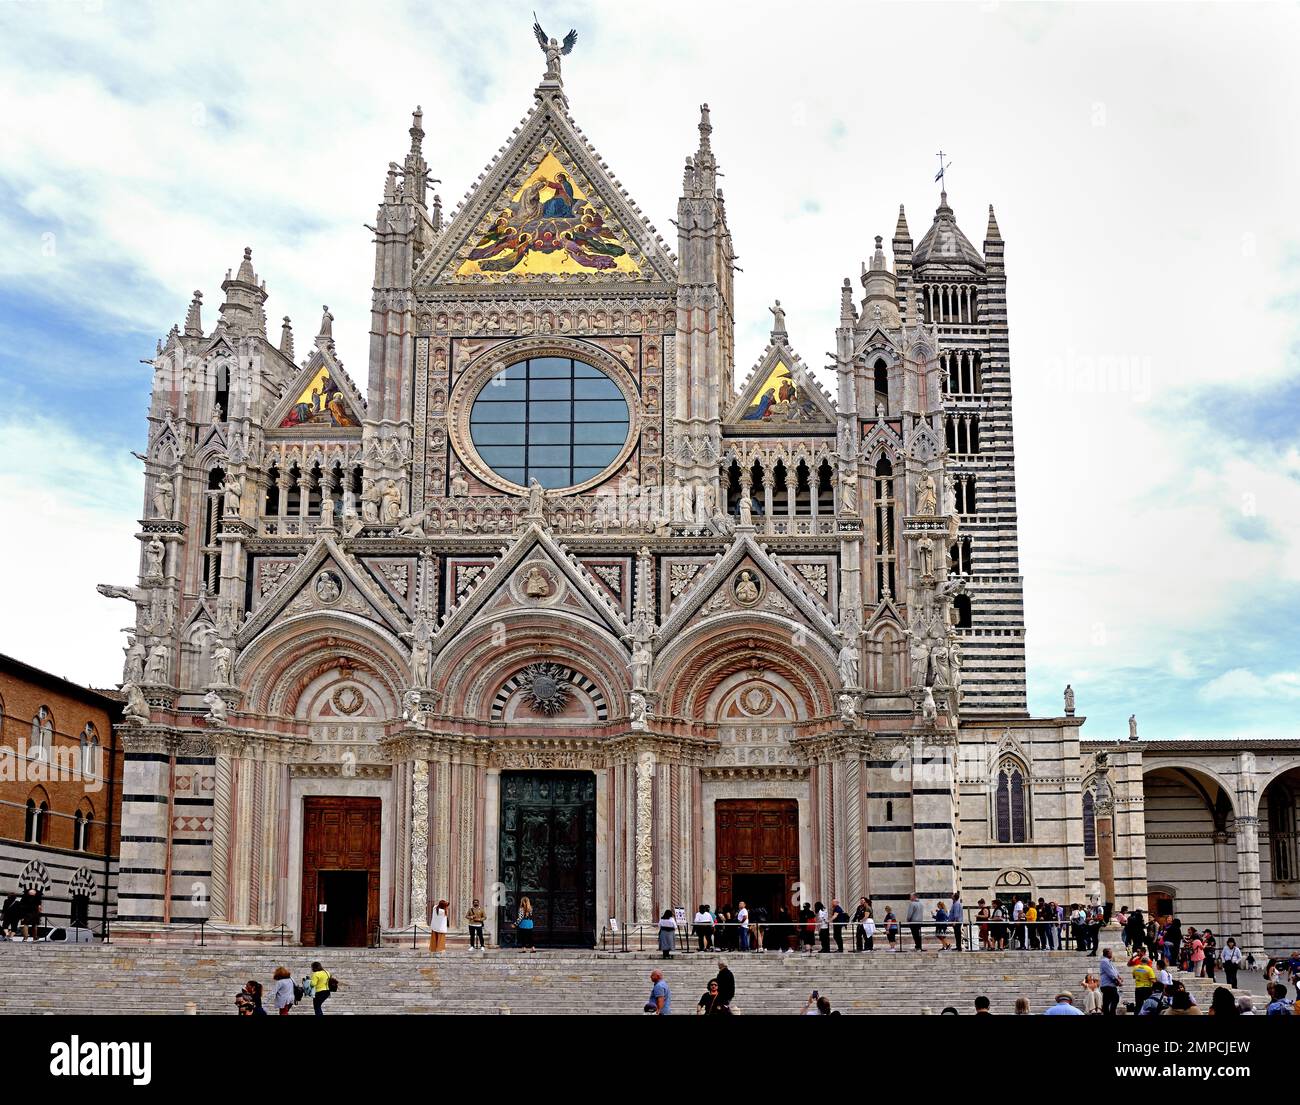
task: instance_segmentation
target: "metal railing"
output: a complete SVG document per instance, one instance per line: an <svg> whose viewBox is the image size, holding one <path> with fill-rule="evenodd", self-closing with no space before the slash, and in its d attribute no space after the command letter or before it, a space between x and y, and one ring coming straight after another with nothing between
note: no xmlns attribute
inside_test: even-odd
<svg viewBox="0 0 1300 1105"><path fill-rule="evenodd" d="M945 947L966 952L1005 950L1087 952L1099 947L1101 925L1076 925L1068 921L984 921L967 915L959 922L898 922L888 928L880 921L869 939L858 924L848 921L810 930L805 922L752 922L746 927L733 922L716 922L710 925L681 922L673 930L673 953L758 952L835 952L904 951L921 950L941 950ZM603 926L598 940L601 952L660 952L658 923L623 922L614 927Z"/></svg>

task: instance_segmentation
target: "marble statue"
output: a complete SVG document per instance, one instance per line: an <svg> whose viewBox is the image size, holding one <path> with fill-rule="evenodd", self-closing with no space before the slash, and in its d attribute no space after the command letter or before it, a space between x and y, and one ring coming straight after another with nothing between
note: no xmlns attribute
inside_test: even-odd
<svg viewBox="0 0 1300 1105"><path fill-rule="evenodd" d="M857 712L854 698L851 694L841 693L838 697L839 718L842 724L849 727L857 725Z"/></svg>
<svg viewBox="0 0 1300 1105"><path fill-rule="evenodd" d="M164 579L163 565L166 551L165 545L158 536L154 535L145 546L144 581L148 583L161 583Z"/></svg>
<svg viewBox="0 0 1300 1105"><path fill-rule="evenodd" d="M917 545L920 563L921 576L928 576L933 575L934 567L934 544L932 539L928 537L922 537L917 541Z"/></svg>
<svg viewBox="0 0 1300 1105"><path fill-rule="evenodd" d="M739 509L740 525L746 527L752 527L753 523L752 514L752 507L748 489L742 487L741 497L739 503Z"/></svg>
<svg viewBox="0 0 1300 1105"><path fill-rule="evenodd" d="M1071 685L1067 684L1064 691L1064 708L1066 716L1073 716L1075 713L1075 694Z"/></svg>
<svg viewBox="0 0 1300 1105"><path fill-rule="evenodd" d="M424 525L426 517L426 511L419 511L398 521L396 531L399 536L417 538L422 538L426 536Z"/></svg>
<svg viewBox="0 0 1300 1105"><path fill-rule="evenodd" d="M175 493L173 478L170 474L165 474L158 479L153 498L154 511L156 517L170 520L172 517Z"/></svg>
<svg viewBox="0 0 1300 1105"><path fill-rule="evenodd" d="M463 498L468 496L469 492L468 483L461 473L458 473L452 477L450 485L452 498Z"/></svg>
<svg viewBox="0 0 1300 1105"><path fill-rule="evenodd" d="M122 687L126 700L123 710L123 717L125 721L141 724L147 724L150 720L150 707L139 686L132 682L127 682Z"/></svg>
<svg viewBox="0 0 1300 1105"><path fill-rule="evenodd" d="M215 635L211 637L212 643L211 657L213 682L218 684L227 685L231 684L231 680L234 652L224 641Z"/></svg>
<svg viewBox="0 0 1300 1105"><path fill-rule="evenodd" d="M859 651L846 637L837 655L837 667L841 683L846 688L858 687L859 670Z"/></svg>
<svg viewBox="0 0 1300 1105"><path fill-rule="evenodd" d="M577 29L571 29L565 37L562 44L554 38L549 38L536 20L533 26L534 34L545 57L547 65L544 79L558 82L561 78L561 57L567 55L572 51L577 39Z"/></svg>
<svg viewBox="0 0 1300 1105"><path fill-rule="evenodd" d="M149 653L146 668L146 678L149 683L164 684L169 681L170 671L170 648L164 643L155 644Z"/></svg>
<svg viewBox="0 0 1300 1105"><path fill-rule="evenodd" d="M223 698L214 690L208 690L203 699L204 704L208 707L208 711L204 718L206 724L218 727L225 727L228 723L227 706Z"/></svg>
<svg viewBox="0 0 1300 1105"><path fill-rule="evenodd" d="M323 527L334 528L335 501L330 495L326 495L322 498L321 509L321 518L320 523Z"/></svg>
<svg viewBox="0 0 1300 1105"><path fill-rule="evenodd" d="M535 477L529 480L528 491L528 517L533 518L539 518L543 516L543 512L545 493L543 487Z"/></svg>
<svg viewBox="0 0 1300 1105"><path fill-rule="evenodd" d="M532 565L529 570L525 579L524 590L527 596L536 598L548 596L551 591L551 585L544 571L536 565Z"/></svg>
<svg viewBox="0 0 1300 1105"><path fill-rule="evenodd" d="M744 604L748 605L757 601L759 597L759 588L749 571L742 571L738 582L735 587L735 594L738 600Z"/></svg>
<svg viewBox="0 0 1300 1105"><path fill-rule="evenodd" d="M383 525L395 525L399 521L401 514L401 499L399 490L395 481L390 480L385 483L381 496L380 505L380 520Z"/></svg>
<svg viewBox="0 0 1300 1105"><path fill-rule="evenodd" d="M244 483L243 478L236 473L228 473L223 482L223 515L230 517L240 517Z"/></svg>
<svg viewBox="0 0 1300 1105"><path fill-rule="evenodd" d="M956 497L955 476L950 472L945 474L944 480L943 513L948 516L956 515Z"/></svg>
<svg viewBox="0 0 1300 1105"><path fill-rule="evenodd" d="M128 636L128 644L124 669L124 682L130 684L138 684L144 681L146 658L146 652L143 644L134 636Z"/></svg>
<svg viewBox="0 0 1300 1105"><path fill-rule="evenodd" d="M632 691L629 700L630 727L635 730L643 730L647 729L648 705L645 696L638 691Z"/></svg>
<svg viewBox="0 0 1300 1105"><path fill-rule="evenodd" d="M930 651L924 638L909 630L906 635L909 639L909 651L911 671L911 687L923 687L926 683L929 670L930 656Z"/></svg>
<svg viewBox="0 0 1300 1105"><path fill-rule="evenodd" d="M420 693L418 689L412 688L404 695L402 718L417 727L424 728L427 719L425 713L421 708L422 702Z"/></svg>
<svg viewBox="0 0 1300 1105"><path fill-rule="evenodd" d="M784 335L787 332L786 327L786 313L782 307L779 298L769 310L774 319L772 330L773 334L780 334Z"/></svg>
<svg viewBox="0 0 1300 1105"><path fill-rule="evenodd" d="M1128 720L1129 736L1130 741L1138 739L1137 723L1135 715L1131 715Z"/></svg>
<svg viewBox="0 0 1300 1105"><path fill-rule="evenodd" d="M935 721L937 718L937 706L932 687L926 686L923 691L921 707L922 719L929 721Z"/></svg>
<svg viewBox="0 0 1300 1105"><path fill-rule="evenodd" d="M417 616L414 622L412 631L401 635L411 642L411 669L412 681L416 687L424 687L428 685L432 652L432 630L428 621L422 616Z"/></svg>
<svg viewBox="0 0 1300 1105"><path fill-rule="evenodd" d="M928 471L920 482L917 493L916 512L919 515L933 516L937 510L937 492L935 480Z"/></svg>

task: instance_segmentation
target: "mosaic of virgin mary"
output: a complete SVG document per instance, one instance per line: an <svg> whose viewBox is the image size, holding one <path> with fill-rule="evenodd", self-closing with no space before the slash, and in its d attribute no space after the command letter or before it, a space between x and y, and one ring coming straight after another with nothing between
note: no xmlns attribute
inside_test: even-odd
<svg viewBox="0 0 1300 1105"><path fill-rule="evenodd" d="M553 153L548 153L520 188L499 211L488 230L468 253L459 273L561 273L565 271L639 271L598 209L581 191Z"/></svg>

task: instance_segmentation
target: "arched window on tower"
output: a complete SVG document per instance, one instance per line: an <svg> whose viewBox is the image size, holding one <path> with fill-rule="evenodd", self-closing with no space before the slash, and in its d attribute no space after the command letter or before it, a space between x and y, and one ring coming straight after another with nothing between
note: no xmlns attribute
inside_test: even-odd
<svg viewBox="0 0 1300 1105"><path fill-rule="evenodd" d="M960 629L973 627L973 609L970 595L962 594L954 597L953 604L957 619L955 625Z"/></svg>
<svg viewBox="0 0 1300 1105"><path fill-rule="evenodd" d="M818 469L818 513L824 517L832 515L835 509L834 498L834 481L831 466L828 460L823 460Z"/></svg>
<svg viewBox="0 0 1300 1105"><path fill-rule="evenodd" d="M1092 786L1087 786L1084 791L1082 803L1083 817L1083 832L1084 854L1088 859L1097 856L1096 837L1096 824L1095 791Z"/></svg>
<svg viewBox="0 0 1300 1105"><path fill-rule="evenodd" d="M215 385L214 394L214 414L219 407L221 421L230 421L230 380L229 363L222 361L215 366L214 381Z"/></svg>
<svg viewBox="0 0 1300 1105"><path fill-rule="evenodd" d="M893 597L897 594L895 572L895 516L894 481L892 464L888 457L882 455L877 461L873 482L873 502L875 521L875 539L874 552L877 598Z"/></svg>
<svg viewBox="0 0 1300 1105"><path fill-rule="evenodd" d="M267 481L264 513L269 516L276 516L279 512L280 488L279 489L280 471L279 466L273 465L267 470Z"/></svg>
<svg viewBox="0 0 1300 1105"><path fill-rule="evenodd" d="M994 825L996 843L1024 844L1028 840L1027 772L1019 760L1008 756L1001 761L994 779Z"/></svg>
<svg viewBox="0 0 1300 1105"><path fill-rule="evenodd" d="M223 487L226 473L221 467L210 469L205 497L205 507L203 537L203 578L206 590L210 594L218 594L220 587L220 553L219 530L223 504Z"/></svg>
<svg viewBox="0 0 1300 1105"><path fill-rule="evenodd" d="M878 409L882 409L887 416L889 412L889 376L887 363L882 359L877 359L873 370L874 384L874 404L872 412L873 416Z"/></svg>

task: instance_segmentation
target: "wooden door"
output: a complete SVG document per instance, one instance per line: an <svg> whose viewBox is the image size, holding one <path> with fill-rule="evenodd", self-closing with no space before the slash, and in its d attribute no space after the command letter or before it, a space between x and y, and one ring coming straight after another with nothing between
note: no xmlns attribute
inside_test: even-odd
<svg viewBox="0 0 1300 1105"><path fill-rule="evenodd" d="M381 801L377 798L361 798L323 796L304 798L301 943L312 947L322 942L326 930L318 906L325 900L328 878L322 879L323 872L363 872L367 878L363 915L361 895L348 893L328 895L336 898L330 907L347 913L346 917L331 917L329 931L332 938L363 946L373 937L380 924L379 903L381 822ZM343 880L334 880L336 891L343 885Z"/></svg>
<svg viewBox="0 0 1300 1105"><path fill-rule="evenodd" d="M716 860L718 903L708 903L717 906L735 905L735 881L738 876L780 876L783 880L781 899L788 905L791 888L799 878L799 818L797 800L719 800L715 806Z"/></svg>

